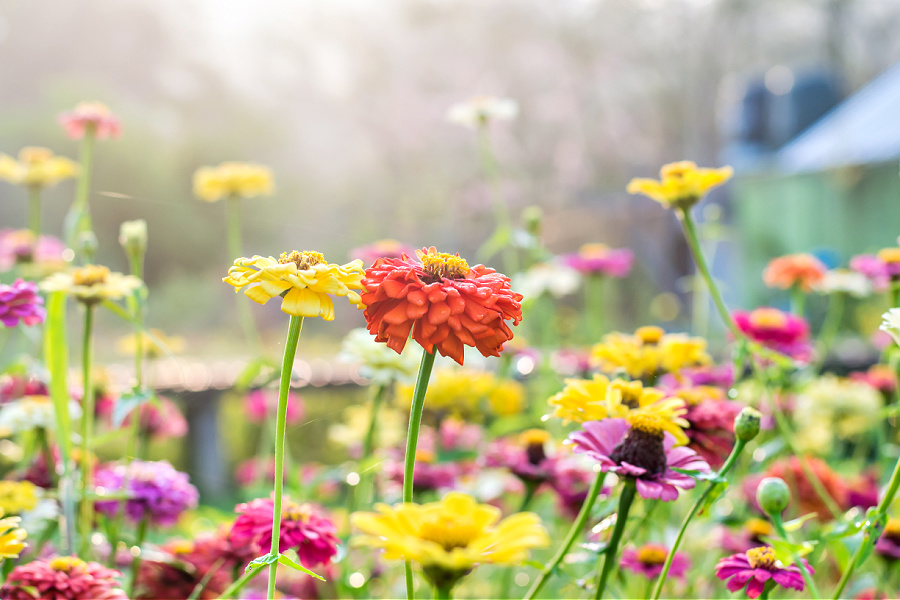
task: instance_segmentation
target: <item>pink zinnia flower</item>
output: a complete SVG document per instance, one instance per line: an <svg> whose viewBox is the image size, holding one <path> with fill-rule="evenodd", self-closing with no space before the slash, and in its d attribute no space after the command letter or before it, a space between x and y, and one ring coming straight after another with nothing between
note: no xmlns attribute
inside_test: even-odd
<svg viewBox="0 0 900 600"><path fill-rule="evenodd" d="M441 421L438 432L438 437L442 451L472 451L476 450L482 439L483 435L481 427L475 424L469 424L464 421L449 416Z"/></svg>
<svg viewBox="0 0 900 600"><path fill-rule="evenodd" d="M588 494L590 486L596 477L595 473L589 469L586 469L576 457L570 456L559 460L555 463L553 473L549 482L559 499L559 506L563 514L574 520L577 516ZM601 497L609 494L610 488L605 487L600 492Z"/></svg>
<svg viewBox="0 0 900 600"><path fill-rule="evenodd" d="M667 391L685 387L711 386L726 389L732 387L735 381L734 367L728 364L687 368L681 369L677 374L667 373L661 377L658 386L662 389Z"/></svg>
<svg viewBox="0 0 900 600"><path fill-rule="evenodd" d="M735 554L720 560L716 566L716 574L719 579L727 582L727 589L733 593L746 588L746 593L749 598L757 598L762 594L768 581L772 580L779 585L799 591L803 591L805 586L800 568L795 565L785 567L777 560L773 548L766 546L750 549L746 553ZM815 572L806 560L801 558L805 566L810 573Z"/></svg>
<svg viewBox="0 0 900 600"><path fill-rule="evenodd" d="M550 435L546 431L533 429L512 438L504 438L496 440L490 444L484 458L484 464L488 467L498 467L507 469L514 475L528 485L538 485L551 479L555 470L555 459L546 454L545 446L551 441Z"/></svg>
<svg viewBox="0 0 900 600"><path fill-rule="evenodd" d="M81 600L89 598L93 600L128 600L126 593L121 588L118 579L122 574L118 571L109 569L95 562L86 562L74 557L57 557L45 560L37 560L15 567L0 590L0 600L33 600L37 598L46 598L56 600Z"/></svg>
<svg viewBox="0 0 900 600"><path fill-rule="evenodd" d="M729 400L721 389L708 386L701 386L675 392L676 396L686 400L687 412L684 417L690 425L685 431L690 441L688 445L697 452L712 466L716 468L722 465L733 447L735 438L733 429L734 420L743 407L740 403Z"/></svg>
<svg viewBox="0 0 900 600"><path fill-rule="evenodd" d="M105 465L97 469L94 480L95 486L110 492L126 491L128 496L125 507L125 513L132 522L138 522L148 517L152 523L163 526L174 525L183 512L197 506L199 495L197 490L189 481L188 475L176 470L166 461L147 461L135 460L128 464ZM111 500L95 502L97 511L113 517L118 511L119 501Z"/></svg>
<svg viewBox="0 0 900 600"><path fill-rule="evenodd" d="M48 396L49 392L47 387L42 381L32 376L4 375L0 377L0 404L26 396Z"/></svg>
<svg viewBox="0 0 900 600"><path fill-rule="evenodd" d="M577 253L563 255L562 260L564 264L585 274L593 273L620 278L627 277L632 267L634 256L631 250L626 248L614 249L602 244L584 244Z"/></svg>
<svg viewBox="0 0 900 600"><path fill-rule="evenodd" d="M35 238L33 231L26 229L2 229L0 233L0 272L5 272L20 264L36 264L42 266L60 266L64 265L63 253L66 247L62 241L52 236L42 235Z"/></svg>
<svg viewBox="0 0 900 600"><path fill-rule="evenodd" d="M661 573L669 552L666 546L659 544L646 544L638 549L630 548L624 550L620 562L621 567L646 577L651 580L657 578ZM673 578L683 578L691 563L689 558L684 553L675 553L668 575Z"/></svg>
<svg viewBox="0 0 900 600"><path fill-rule="evenodd" d="M284 497L282 508L282 518L279 543L279 551L284 552L291 548L296 551L302 564L308 568L328 563L337 552L338 539L334 523L329 519L319 514L319 510L310 504L298 504ZM246 549L250 558L269 553L272 541L272 530L274 510L274 500L267 498L261 498L237 506L235 510L239 515L232 526L229 536L230 541L234 547Z"/></svg>
<svg viewBox="0 0 900 600"><path fill-rule="evenodd" d="M378 258L395 259L399 259L405 254L409 256L413 255L415 251L413 247L398 241L390 239L384 239L373 242L372 244L356 248L350 251L350 258L362 260L365 265L372 265Z"/></svg>
<svg viewBox="0 0 900 600"><path fill-rule="evenodd" d="M59 122L64 128L67 136L72 139L82 139L87 132L91 132L97 139L102 140L110 137L117 138L121 133L120 119L113 115L107 106L99 102L81 102L72 110L61 113L58 118Z"/></svg>
<svg viewBox="0 0 900 600"><path fill-rule="evenodd" d="M751 339L775 351L805 363L810 360L812 353L812 345L809 339L809 326L803 318L771 307L760 307L751 312L741 311L734 311L733 317L738 328Z"/></svg>
<svg viewBox="0 0 900 600"><path fill-rule="evenodd" d="M674 447L675 439L671 434L656 429L638 421L633 427L626 419L607 419L600 421L583 422L582 429L571 434L566 442L573 444L575 453L582 453L597 461L602 472L612 472L635 480L638 493L645 499L675 500L678 496L678 489L692 489L696 482L689 476L673 470L675 468L709 473L710 467L697 453L686 447Z"/></svg>
<svg viewBox="0 0 900 600"><path fill-rule="evenodd" d="M849 263L850 269L859 273L866 277L871 283L873 288L877 291L883 291L887 289L890 277L887 264L880 260L877 256L868 254L854 256Z"/></svg>
<svg viewBox="0 0 900 600"><path fill-rule="evenodd" d="M38 288L35 283L17 279L12 285L0 284L0 323L9 328L17 326L20 321L29 327L43 322L46 315L43 305L44 301L38 293Z"/></svg>
<svg viewBox="0 0 900 600"><path fill-rule="evenodd" d="M250 421L256 423L274 420L276 416L278 400L277 391L258 389L248 393L245 398L245 411ZM300 395L290 391L288 395L286 418L288 424L295 424L302 420L305 412L303 402Z"/></svg>

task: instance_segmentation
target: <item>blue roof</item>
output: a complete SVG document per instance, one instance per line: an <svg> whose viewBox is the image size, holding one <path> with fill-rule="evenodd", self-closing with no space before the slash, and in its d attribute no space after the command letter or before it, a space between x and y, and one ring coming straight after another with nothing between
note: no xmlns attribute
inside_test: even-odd
<svg viewBox="0 0 900 600"><path fill-rule="evenodd" d="M838 167L890 161L900 158L900 62L862 88L782 147L775 155L776 166L781 170L788 172L821 171Z"/></svg>

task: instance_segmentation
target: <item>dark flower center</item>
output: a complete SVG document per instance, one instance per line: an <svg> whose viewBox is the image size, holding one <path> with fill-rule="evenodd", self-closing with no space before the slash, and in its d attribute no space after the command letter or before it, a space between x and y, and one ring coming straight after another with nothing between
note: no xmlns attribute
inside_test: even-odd
<svg viewBox="0 0 900 600"><path fill-rule="evenodd" d="M610 458L617 463L627 462L632 465L646 470L646 475L658 475L666 471L667 463L662 432L652 431L646 431L641 429L631 428L625 437L612 451Z"/></svg>

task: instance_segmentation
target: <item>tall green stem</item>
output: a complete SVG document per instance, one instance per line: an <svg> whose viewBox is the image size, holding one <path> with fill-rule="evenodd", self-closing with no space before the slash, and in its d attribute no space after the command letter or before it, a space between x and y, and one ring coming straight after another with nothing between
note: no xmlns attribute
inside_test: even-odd
<svg viewBox="0 0 900 600"><path fill-rule="evenodd" d="M627 516L636 493L636 482L631 478L626 478L620 495L615 525L604 554L603 566L597 579L593 599L598 600L602 597L606 587L608 579L616 563L618 547L627 521Z"/></svg>
<svg viewBox="0 0 900 600"><path fill-rule="evenodd" d="M793 561L799 569L813 598L818 600L821 596L814 580L805 564L800 559L795 552L791 549L791 556ZM776 531L783 540L791 544L792 541L787 531L786 531L780 514L774 513L769 513L770 518Z"/></svg>
<svg viewBox="0 0 900 600"><path fill-rule="evenodd" d="M66 218L66 241L70 248L79 251L79 236L82 231L92 231L92 226L89 207L89 199L92 173L95 133L95 127L89 123L86 127L82 141L79 158L80 164L75 200ZM92 262L93 257L85 255L83 262Z"/></svg>
<svg viewBox="0 0 900 600"><path fill-rule="evenodd" d="M94 311L94 306L86 302L82 352L83 397L82 408L81 473L81 537L80 554L83 558L89 556L90 550L94 516L93 505L93 499L89 497L91 489L92 473L91 437L93 432L94 412L94 390L92 378L92 367L93 353L92 334Z"/></svg>
<svg viewBox="0 0 900 600"><path fill-rule="evenodd" d="M260 565L248 570L246 570L244 574L230 585L218 598L227 599L236 598L238 593L254 578L262 571L265 565Z"/></svg>
<svg viewBox="0 0 900 600"><path fill-rule="evenodd" d="M242 231L241 198L236 195L230 195L226 200L227 239L228 251L232 261L243 256L242 243ZM249 304L238 299L238 316L246 340L256 352L263 347Z"/></svg>
<svg viewBox="0 0 900 600"><path fill-rule="evenodd" d="M587 320L587 326L586 331L590 337L589 342L594 343L599 341L604 332L605 310L605 289L606 277L598 273L587 275L584 283L585 313Z"/></svg>
<svg viewBox="0 0 900 600"><path fill-rule="evenodd" d="M540 591L566 555L575 541L582 533L598 496L602 488L602 484L605 478L605 473L598 472L576 518L563 543L549 563L545 567L527 594L524 600L532 600Z"/></svg>
<svg viewBox="0 0 900 600"><path fill-rule="evenodd" d="M276 420L274 499L272 538L270 552L271 556L277 556L279 551L284 471L284 462L287 406L294 360L303 322L303 317L291 316L290 325L285 348L280 381L278 406ZM274 600L277 565L277 561L270 563L267 599Z"/></svg>
<svg viewBox="0 0 900 600"><path fill-rule="evenodd" d="M678 210L676 213L682 225L685 237L699 272L707 284L708 289L721 318L735 339L741 339L745 337L735 323L711 274L699 243L695 225L689 210Z"/></svg>
<svg viewBox="0 0 900 600"><path fill-rule="evenodd" d="M144 318L143 301L143 288L138 288L128 300L135 320L138 325L134 332L135 346L135 390L143 390L143 367L144 349L143 322ZM131 434L128 441L128 447L125 455L132 460L142 457L140 451L141 445L139 441L141 437L140 418L140 405L132 411L131 426ZM143 281L143 261L141 255L130 256L131 274Z"/></svg>
<svg viewBox="0 0 900 600"><path fill-rule="evenodd" d="M665 583L676 553L682 541L688 526L706 500L718 484L711 481L695 502L683 520L680 528L672 547L667 556L661 572L657 580L652 596L648 596L653 600L657 600ZM746 445L746 441L737 439L728 458L717 473L717 477L724 477L731 469Z"/></svg>
<svg viewBox="0 0 900 600"><path fill-rule="evenodd" d="M428 384L433 367L437 349L433 348L431 352L424 348L415 387L410 412L410 417L405 458L402 497L404 503L411 503L413 499L414 470L416 457L418 437ZM407 596L408 600L414 600L412 568L410 562L405 561L405 573Z"/></svg>
<svg viewBox="0 0 900 600"><path fill-rule="evenodd" d="M134 556L131 567L131 576L128 588L128 598L134 598L134 591L137 581L142 560L143 548L142 548L146 535L149 518L148 516L144 516L139 523L138 526L135 546L137 547L137 552ZM111 550L111 554L115 555L116 551L115 546Z"/></svg>
<svg viewBox="0 0 900 600"><path fill-rule="evenodd" d="M791 289L790 302L792 313L802 318L805 318L805 310L806 296L802 288L798 285L794 285Z"/></svg>
<svg viewBox="0 0 900 600"><path fill-rule="evenodd" d="M29 228L36 238L41 235L42 208L41 197L42 190L40 186L34 185L28 187L29 199L28 220Z"/></svg>

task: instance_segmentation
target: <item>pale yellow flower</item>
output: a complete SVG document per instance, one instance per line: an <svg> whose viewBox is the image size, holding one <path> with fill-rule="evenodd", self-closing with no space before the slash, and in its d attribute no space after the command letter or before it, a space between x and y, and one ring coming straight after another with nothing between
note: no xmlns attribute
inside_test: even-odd
<svg viewBox="0 0 900 600"><path fill-rule="evenodd" d="M666 207L684 210L689 208L700 200L709 190L722 184L729 180L733 174L733 169L728 166L716 169L698 168L694 162L688 161L682 161L665 165L661 168L659 180L636 178L631 181L627 188L628 193L646 195Z"/></svg>
<svg viewBox="0 0 900 600"><path fill-rule="evenodd" d="M797 428L795 438L798 446L804 450L824 455L831 452L837 440L859 442L863 436L870 434L883 423L880 413L883 404L880 392L867 384L829 374L815 379L802 389L796 398L793 415Z"/></svg>
<svg viewBox="0 0 900 600"><path fill-rule="evenodd" d="M158 358L164 355L166 351L175 354L183 352L186 346L186 339L180 336L169 336L159 329L152 328L148 331L152 336L144 334L140 336L144 354L147 358ZM119 338L116 344L116 348L119 353L127 355L133 355L137 349L137 334L130 334ZM157 343L157 339L162 344L162 348Z"/></svg>
<svg viewBox="0 0 900 600"><path fill-rule="evenodd" d="M228 196L248 198L264 195L272 195L274 187L273 178L270 168L258 164L235 162L224 162L215 167L201 167L195 173L193 179L194 194L199 198L208 202L214 202Z"/></svg>
<svg viewBox="0 0 900 600"><path fill-rule="evenodd" d="M655 378L667 372L677 374L683 368L711 364L711 358L706 351L706 341L701 338L691 337L681 334L668 334L658 327L641 327L633 336L616 332L606 335L601 342L592 348L591 362L600 370L609 373L621 370L633 378Z"/></svg>
<svg viewBox="0 0 900 600"><path fill-rule="evenodd" d="M525 407L525 390L522 384L514 380L505 379L497 381L493 389L489 392L488 399L489 408L494 415L501 416L509 416L521 414Z"/></svg>
<svg viewBox="0 0 900 600"><path fill-rule="evenodd" d="M34 509L37 505L39 500L39 494L37 486L28 481L22 481L0 480L0 511L9 514L17 514Z"/></svg>
<svg viewBox="0 0 900 600"><path fill-rule="evenodd" d="M464 419L470 419L481 414L482 401L488 397L498 384L494 374L461 368L459 369L440 369L435 371L431 378L426 392L425 409L431 415L452 416ZM412 400L414 389L414 385L402 384L397 386L396 397L396 404L408 410Z"/></svg>
<svg viewBox="0 0 900 600"><path fill-rule="evenodd" d="M274 297L279 296L283 297L281 307L282 311L293 316L314 317L320 316L325 320L333 320L335 313L331 295L346 297L353 304L363 309L359 293L352 291L362 289L361 281L365 275L362 260L355 260L343 265L327 263L321 253L309 251L295 252L282 253L279 258L257 256L236 259L223 281L235 287L235 293L243 289L246 296L259 304L264 304Z"/></svg>
<svg viewBox="0 0 900 600"><path fill-rule="evenodd" d="M20 521L19 517L7 517L5 518L0 518L0 562L5 559L17 558L24 548L27 535L26 531L18 526ZM0 508L0 517L3 517L4 511Z"/></svg>
<svg viewBox="0 0 900 600"><path fill-rule="evenodd" d="M116 300L130 294L144 284L135 276L110 271L107 267L95 265L87 265L72 270L51 275L40 284L41 289L48 292L60 291L75 297L79 301L85 304L94 304L108 300Z"/></svg>
<svg viewBox="0 0 900 600"><path fill-rule="evenodd" d="M78 171L78 165L68 158L55 156L51 149L40 147L26 147L19 151L18 160L4 154L0 154L0 178L16 185L38 188L52 187L62 180L75 177Z"/></svg>
<svg viewBox="0 0 900 600"><path fill-rule="evenodd" d="M361 444L365 439L371 419L372 404L352 405L344 409L341 419L328 428L328 437L332 442L348 448ZM381 406L379 410L374 442L377 447L382 448L394 447L405 440L408 417L405 413L387 406Z"/></svg>

